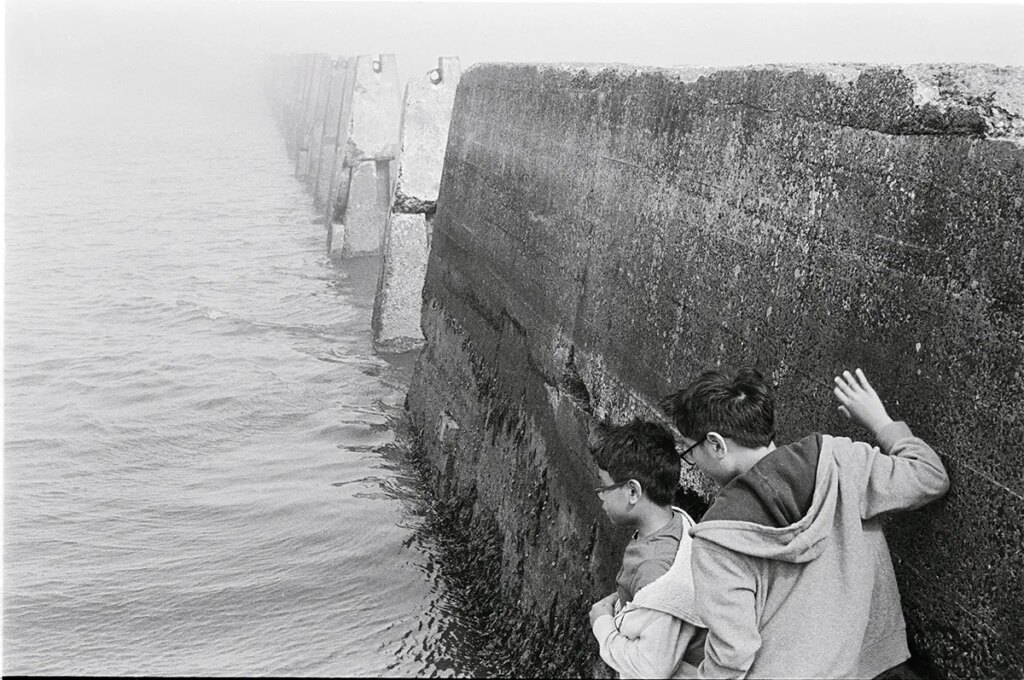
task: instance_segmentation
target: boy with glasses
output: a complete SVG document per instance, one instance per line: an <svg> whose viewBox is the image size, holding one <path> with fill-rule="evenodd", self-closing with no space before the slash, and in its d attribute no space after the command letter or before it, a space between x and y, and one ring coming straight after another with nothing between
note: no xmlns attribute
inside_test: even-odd
<svg viewBox="0 0 1024 680"><path fill-rule="evenodd" d="M774 398L771 388L755 369L706 371L686 388L668 398L664 405L687 446L684 456L722 487L714 503L693 531L692 561L697 610L709 629L699 677L874 677L894 668L909 658L903 614L889 551L882 529L882 516L890 511L915 509L944 495L949 479L937 454L902 422L894 422L860 368L835 378L834 393L843 414L870 432L881 447L816 433L783 447L775 447Z"/></svg>
<svg viewBox="0 0 1024 680"><path fill-rule="evenodd" d="M601 658L624 678L652 678L691 677L703 656L705 629L695 611L690 562L691 539L688 532L695 522L682 510L671 506L679 482L680 464L672 434L662 426L635 419L628 424L607 429L592 454L597 463L602 486L595 489L611 522L635 530L626 548L616 581L617 591L596 603L590 611L592 630L599 643Z"/></svg>

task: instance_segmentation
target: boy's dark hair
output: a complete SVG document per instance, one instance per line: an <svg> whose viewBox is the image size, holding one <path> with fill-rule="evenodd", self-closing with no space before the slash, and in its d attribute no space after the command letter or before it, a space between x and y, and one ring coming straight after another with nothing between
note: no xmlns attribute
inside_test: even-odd
<svg viewBox="0 0 1024 680"><path fill-rule="evenodd" d="M670 431L662 425L635 418L627 424L602 428L600 442L590 450L599 468L607 472L615 482L621 482L633 478L640 483L644 494L654 503L661 506L671 505L680 478L680 458L675 446L675 441Z"/></svg>
<svg viewBox="0 0 1024 680"><path fill-rule="evenodd" d="M767 446L775 437L774 393L761 374L754 368L722 368L705 371L685 388L662 400L662 407L673 420L680 434L695 441L714 431L747 447Z"/></svg>

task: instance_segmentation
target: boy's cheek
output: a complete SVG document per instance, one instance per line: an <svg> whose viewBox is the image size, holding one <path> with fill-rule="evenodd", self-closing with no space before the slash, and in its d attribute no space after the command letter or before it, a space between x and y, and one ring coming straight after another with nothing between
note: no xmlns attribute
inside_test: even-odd
<svg viewBox="0 0 1024 680"><path fill-rule="evenodd" d="M606 510L605 511L606 516L612 524L618 526L622 524L621 519Z"/></svg>

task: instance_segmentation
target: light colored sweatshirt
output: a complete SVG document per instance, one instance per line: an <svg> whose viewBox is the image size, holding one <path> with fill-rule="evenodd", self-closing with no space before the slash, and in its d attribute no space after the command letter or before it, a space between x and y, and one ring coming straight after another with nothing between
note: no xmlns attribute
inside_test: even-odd
<svg viewBox="0 0 1024 680"><path fill-rule="evenodd" d="M593 632L599 643L601 658L624 678L662 678L693 677L703 655L704 627L696 611L691 566L691 538L688 531L695 525L691 517L679 508L672 508L681 517L684 527L676 556L668 571L639 590L630 602L622 606L621 600L617 603L614 616L602 615L594 621Z"/></svg>
<svg viewBox="0 0 1024 680"><path fill-rule="evenodd" d="M942 496L948 490L948 478L938 455L902 422L894 422L878 433L882 451L865 443L818 434L771 452L750 470L723 487L718 499L692 533L694 540L692 558L697 610L709 629L699 677L871 678L909 658L900 598L880 515L889 511L914 509Z"/></svg>

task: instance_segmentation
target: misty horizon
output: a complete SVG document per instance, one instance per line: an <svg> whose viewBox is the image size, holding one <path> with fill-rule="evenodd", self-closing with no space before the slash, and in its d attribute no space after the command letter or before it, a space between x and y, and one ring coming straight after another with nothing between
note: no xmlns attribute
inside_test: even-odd
<svg viewBox="0 0 1024 680"><path fill-rule="evenodd" d="M542 62L621 63L651 66L733 66L774 63L901 63L974 62L1001 66L1024 65L1019 36L1024 29L1024 5L861 5L719 4L348 2L155 2L140 6L123 2L41 2L16 0L7 4L6 86L9 112L26 96L67 92L83 95L123 92L160 100L166 97L236 98L254 93L265 57L293 52L320 52L335 56L395 53L402 83L435 67L439 56L459 56L463 69L482 62Z"/></svg>

